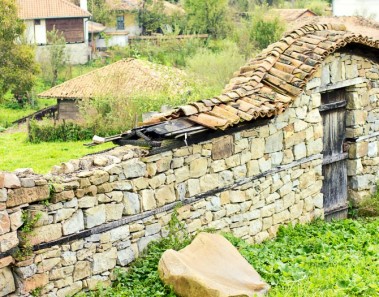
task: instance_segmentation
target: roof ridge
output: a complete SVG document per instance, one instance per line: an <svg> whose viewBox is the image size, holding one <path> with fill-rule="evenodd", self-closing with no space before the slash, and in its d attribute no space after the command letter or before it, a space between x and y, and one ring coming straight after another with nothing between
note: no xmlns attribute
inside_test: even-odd
<svg viewBox="0 0 379 297"><path fill-rule="evenodd" d="M207 127L207 122L210 116L217 119L213 112L214 107L225 105L244 120L248 118L269 117L283 112L294 99L301 94L309 80L327 56L350 43L356 43L379 49L379 41L362 35L347 31L344 24L308 24L286 34L277 42L270 45L259 55L240 68L240 69L230 81L226 89L221 95L180 106L175 109L169 114L158 115L143 123L143 125L155 124L180 117L185 117L191 121ZM234 123L215 120L215 128L225 129Z"/></svg>
<svg viewBox="0 0 379 297"><path fill-rule="evenodd" d="M59 0L69 5L70 6L74 7L73 8L81 10L81 11L89 14L92 15L88 10L85 10L79 6L67 0Z"/></svg>

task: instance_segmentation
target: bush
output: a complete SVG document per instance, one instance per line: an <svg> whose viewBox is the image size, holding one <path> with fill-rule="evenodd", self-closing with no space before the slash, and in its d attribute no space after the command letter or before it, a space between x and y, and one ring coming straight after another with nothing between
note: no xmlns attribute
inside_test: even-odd
<svg viewBox="0 0 379 297"><path fill-rule="evenodd" d="M278 41L281 37L285 30L285 25L278 16L272 13L267 13L268 8L266 4L258 7L253 11L250 32L250 37L251 41L255 43L256 47L260 49L264 49L265 48L272 43Z"/></svg>
<svg viewBox="0 0 379 297"><path fill-rule="evenodd" d="M81 126L72 122L64 122L56 124L49 120L46 120L41 123L34 120L29 122L29 131L28 135L30 143L50 142L71 141L86 140L91 139L94 133L92 129Z"/></svg>
<svg viewBox="0 0 379 297"><path fill-rule="evenodd" d="M223 42L223 49L214 52L209 49L201 49L191 58L187 59L187 69L196 75L200 79L214 87L216 89L222 90L222 89L232 76L235 71L244 64L246 60L239 52L237 45L229 41Z"/></svg>
<svg viewBox="0 0 379 297"><path fill-rule="evenodd" d="M365 217L375 217L379 216L379 184L376 192L373 196L365 198L359 203L357 212L358 216Z"/></svg>

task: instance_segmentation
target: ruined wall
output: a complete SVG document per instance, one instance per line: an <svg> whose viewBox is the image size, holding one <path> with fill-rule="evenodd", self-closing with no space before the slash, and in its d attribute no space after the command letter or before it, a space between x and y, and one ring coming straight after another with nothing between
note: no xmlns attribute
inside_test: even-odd
<svg viewBox="0 0 379 297"><path fill-rule="evenodd" d="M171 212L177 203L183 204L178 210L179 218L186 223L188 230L192 233L205 228L227 231L253 242L260 242L275 235L280 224L309 222L316 217L323 217L322 174L322 119L319 112L321 101L320 89L328 78L332 84L344 81L354 74L366 76L377 73L377 66L360 58L338 53L327 61L323 71L319 71L308 85L306 91L282 114L263 126L248 129L208 141L149 156L145 150L128 147L120 147L101 155L90 156L54 167L51 174L43 176L34 174L29 170L19 170L13 173L0 173L0 297L16 291L18 295L27 294L40 286L44 296L69 296L83 289L94 289L98 282L110 282L112 269L117 266L126 266L140 254L149 242L165 235ZM377 92L374 87L369 91L368 100L364 101L367 82L349 87L349 134L358 131L364 135L377 131ZM377 145L377 138L372 138L351 144L349 163L362 165L355 168L349 164L351 191L356 193L359 178L377 174ZM12 256L12 250L18 246L22 228L22 213L40 213L40 217L28 242L33 243L35 251L32 256L22 261L16 261ZM343 59L346 65L343 74L336 74L334 63ZM371 190L376 177L369 178L367 191ZM357 116L357 111L366 111L364 120Z"/></svg>

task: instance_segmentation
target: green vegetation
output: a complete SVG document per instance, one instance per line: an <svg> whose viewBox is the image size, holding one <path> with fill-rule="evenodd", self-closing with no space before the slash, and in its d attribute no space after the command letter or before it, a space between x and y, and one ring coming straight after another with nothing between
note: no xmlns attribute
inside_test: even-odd
<svg viewBox="0 0 379 297"><path fill-rule="evenodd" d="M9 0L0 0L0 74L0 104L4 95L9 91L11 92L17 101L22 102L32 89L38 72L38 66L34 60L34 51L32 47L22 42L22 35L25 29L25 25L22 21L17 19L17 9L15 1Z"/></svg>
<svg viewBox="0 0 379 297"><path fill-rule="evenodd" d="M47 143L32 144L28 142L26 133L19 132L10 134L11 133L0 133L0 169L6 171L12 171L21 167L33 168L36 173L48 173L54 165L58 165L62 162L66 162L72 159L79 158L87 154L93 153L112 147L113 143L108 143L103 145L89 148L83 146L84 142Z"/></svg>
<svg viewBox="0 0 379 297"><path fill-rule="evenodd" d="M268 241L258 245L250 245L243 241L230 235L226 236L239 250L248 261L272 287L269 296L379 296L379 283L378 279L379 269L379 235L378 231L379 225L379 219L374 220L344 220L328 223L321 221L317 221L309 225L297 225L293 227L280 228L276 240Z"/></svg>
<svg viewBox="0 0 379 297"><path fill-rule="evenodd" d="M364 217L375 217L379 216L379 185L378 183L376 193L370 197L370 196L363 199L359 204L357 208L356 214L359 216Z"/></svg>
<svg viewBox="0 0 379 297"><path fill-rule="evenodd" d="M16 260L21 261L25 260L33 254L33 246L30 240L30 236L34 235L34 228L37 222L38 222L42 215L40 212L34 213L27 211L22 211L22 220L23 224L19 232L20 243L16 252L12 255Z"/></svg>
<svg viewBox="0 0 379 297"><path fill-rule="evenodd" d="M131 266L128 271L119 270L115 272L116 279L113 283L112 287L104 288L99 288L99 290L88 294L83 293L79 296L106 297L111 297L115 296L120 297L144 297L148 296L155 297L174 297L176 296L170 287L164 285L160 280L157 269L158 263L164 251L168 249L180 250L189 244L193 239L186 231L183 223L178 220L176 209L172 214L168 226L168 236L159 240L150 243L145 253L138 258Z"/></svg>
<svg viewBox="0 0 379 297"><path fill-rule="evenodd" d="M372 220L343 220L330 223L318 221L308 225L301 225L281 227L276 239L255 245L248 244L244 241L229 234L224 235L272 287L268 296L329 296L379 296L379 261L378 257L379 251L379 219ZM118 271L112 287L99 290L88 295L93 297L130 296L138 297L153 296L176 296L171 289L163 285L158 276L157 268L159 260L164 251L171 248L177 250L182 248L191 242L192 238L187 235L174 215L170 225L169 237L150 243L146 252L142 257L138 258L128 271Z"/></svg>

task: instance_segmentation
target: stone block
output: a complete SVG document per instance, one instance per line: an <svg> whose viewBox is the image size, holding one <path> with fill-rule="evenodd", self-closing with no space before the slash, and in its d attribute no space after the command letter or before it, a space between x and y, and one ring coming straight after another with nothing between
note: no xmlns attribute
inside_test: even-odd
<svg viewBox="0 0 379 297"><path fill-rule="evenodd" d="M361 159L354 159L350 160L351 159L347 160L347 175L349 176L353 176L362 174L363 170L363 168L362 164Z"/></svg>
<svg viewBox="0 0 379 297"><path fill-rule="evenodd" d="M263 223L261 219L258 219L251 221L249 227L249 235L253 236L257 234L262 231L263 225Z"/></svg>
<svg viewBox="0 0 379 297"><path fill-rule="evenodd" d="M75 265L74 271L73 274L73 280L75 281L83 279L88 277L91 276L91 271L92 273L91 266L91 262L87 261L78 261Z"/></svg>
<svg viewBox="0 0 379 297"><path fill-rule="evenodd" d="M8 214L7 211L3 210L5 211L0 211L0 235L4 234L9 232L11 228L11 222Z"/></svg>
<svg viewBox="0 0 379 297"><path fill-rule="evenodd" d="M156 201L154 195L154 191L149 189L145 189L147 190L143 190L140 192L141 194L142 210L145 211L151 210L156 208L157 206Z"/></svg>
<svg viewBox="0 0 379 297"><path fill-rule="evenodd" d="M63 235L67 235L71 234L76 233L84 229L84 222L83 211L79 209L67 220L62 224L62 227Z"/></svg>
<svg viewBox="0 0 379 297"><path fill-rule="evenodd" d="M368 114L367 111L363 110L349 110L351 111L347 112L346 120L346 124L347 126L351 126L364 125L366 122Z"/></svg>
<svg viewBox="0 0 379 297"><path fill-rule="evenodd" d="M35 228L33 233L30 237L30 240L31 244L36 245L40 243L53 241L62 237L62 228L61 224L49 224L51 225L43 226Z"/></svg>
<svg viewBox="0 0 379 297"><path fill-rule="evenodd" d="M136 193L126 192L124 192L123 205L124 203L124 214L126 215L130 215L139 213L141 209L139 197Z"/></svg>
<svg viewBox="0 0 379 297"><path fill-rule="evenodd" d="M61 289L57 291L56 296L59 297L71 297L78 293L82 290L83 286L81 281L77 281L77 282L71 284L67 287L61 288Z"/></svg>
<svg viewBox="0 0 379 297"><path fill-rule="evenodd" d="M264 153L271 153L275 152L280 151L283 149L283 132L281 131L278 132L266 138L265 149Z"/></svg>
<svg viewBox="0 0 379 297"><path fill-rule="evenodd" d="M352 159L360 158L366 156L368 153L368 142L359 142L357 143L352 143L349 148L349 158Z"/></svg>
<svg viewBox="0 0 379 297"><path fill-rule="evenodd" d="M11 232L1 235L0 236L0 252L2 253L7 251L17 246L19 242L17 235L17 232Z"/></svg>
<svg viewBox="0 0 379 297"><path fill-rule="evenodd" d="M87 209L84 210L84 218L85 228L91 228L102 224L106 222L106 215L105 206L104 204L100 204L100 205Z"/></svg>
<svg viewBox="0 0 379 297"><path fill-rule="evenodd" d="M260 172L262 172L262 173L271 169L272 167L271 157L270 159L268 156L264 156L266 157L263 157L258 160L259 168Z"/></svg>
<svg viewBox="0 0 379 297"><path fill-rule="evenodd" d="M137 159L130 159L132 160L125 161L122 165L124 174L126 179L141 177L145 176L146 172L146 164L142 162Z"/></svg>
<svg viewBox="0 0 379 297"><path fill-rule="evenodd" d="M106 222L108 222L118 220L122 218L122 217L124 206L122 203L117 204L113 204L106 204L105 206Z"/></svg>
<svg viewBox="0 0 379 297"><path fill-rule="evenodd" d="M75 192L73 190L69 190L67 191L63 191L58 193L54 193L51 199L52 204L53 203L57 203L63 201L68 201L73 199L74 197L75 199Z"/></svg>
<svg viewBox="0 0 379 297"><path fill-rule="evenodd" d="M138 242L138 252L141 253L142 253L150 242L159 239L161 236L159 234L155 234L155 235L140 238Z"/></svg>
<svg viewBox="0 0 379 297"><path fill-rule="evenodd" d="M199 158L190 162L190 176L191 178L195 178L200 177L206 174L207 170L208 162L207 158Z"/></svg>
<svg viewBox="0 0 379 297"><path fill-rule="evenodd" d="M289 220L290 218L290 212L287 210L286 210L279 213L273 215L273 224L275 225L280 223L284 223L284 222Z"/></svg>
<svg viewBox="0 0 379 297"><path fill-rule="evenodd" d="M265 140L262 138L255 138L251 140L251 151L252 157L253 159L257 159L261 158L264 154L265 150Z"/></svg>
<svg viewBox="0 0 379 297"><path fill-rule="evenodd" d="M305 122L313 124L320 123L322 120L322 118L320 114L318 109L314 109L308 113L305 118Z"/></svg>
<svg viewBox="0 0 379 297"><path fill-rule="evenodd" d="M37 288L43 287L48 284L49 280L47 273L43 273L41 274L36 274L29 278L25 280L23 280L22 285L22 292L24 293L28 293L32 291Z"/></svg>
<svg viewBox="0 0 379 297"><path fill-rule="evenodd" d="M189 179L190 175L189 167L188 166L184 166L175 170L174 169L174 174L177 182L180 183Z"/></svg>
<svg viewBox="0 0 379 297"><path fill-rule="evenodd" d="M49 198L50 194L49 188L46 184L45 186L40 186L32 188L15 188L13 189L8 191L8 198L6 204L8 208L9 208L24 204L44 200Z"/></svg>
<svg viewBox="0 0 379 297"><path fill-rule="evenodd" d="M111 230L110 233L110 239L113 243L114 242L121 240L126 240L130 235L131 227L130 229L129 225L125 225ZM134 229L133 231L135 231Z"/></svg>
<svg viewBox="0 0 379 297"><path fill-rule="evenodd" d="M307 155L308 157L316 154L320 154L322 152L323 148L323 143L321 138L318 139L314 141L309 141L307 144Z"/></svg>
<svg viewBox="0 0 379 297"><path fill-rule="evenodd" d="M175 191L173 185L165 185L155 190L155 197L157 202L157 206L159 207L171 202L174 202L176 199Z"/></svg>
<svg viewBox="0 0 379 297"><path fill-rule="evenodd" d="M352 79L358 77L359 73L358 74L358 69L357 64L350 64L352 65L347 65L345 66L346 74L346 79Z"/></svg>
<svg viewBox="0 0 379 297"><path fill-rule="evenodd" d="M164 172L170 169L171 162L172 160L172 156L163 156L165 157L161 157L156 163L157 167L157 173Z"/></svg>
<svg viewBox="0 0 379 297"><path fill-rule="evenodd" d="M38 264L37 268L38 268L37 272L40 273L42 273L50 271L56 266L61 263L61 259L59 258L52 258L43 260L39 263Z"/></svg>
<svg viewBox="0 0 379 297"><path fill-rule="evenodd" d="M219 174L207 174L201 177L200 178L200 188L202 192L206 192L216 188L220 186Z"/></svg>
<svg viewBox="0 0 379 297"><path fill-rule="evenodd" d="M117 248L113 247L111 249L105 252L93 254L93 274L98 274L109 270L114 268L116 266L117 252Z"/></svg>
<svg viewBox="0 0 379 297"><path fill-rule="evenodd" d="M240 179L246 177L247 172L247 168L245 164L242 165L238 166L237 166L232 169L233 175L235 180L236 179Z"/></svg>
<svg viewBox="0 0 379 297"><path fill-rule="evenodd" d="M54 222L57 223L61 221L65 220L72 216L75 211L75 209L69 208L70 209L63 208L58 210L54 216Z"/></svg>
<svg viewBox="0 0 379 297"><path fill-rule="evenodd" d="M135 255L133 249L131 248L127 248L117 252L117 265L124 266L122 267L126 266L131 263L135 259Z"/></svg>
<svg viewBox="0 0 379 297"><path fill-rule="evenodd" d="M5 188L0 188L0 202L6 202L8 197L7 193L7 189Z"/></svg>
<svg viewBox="0 0 379 297"><path fill-rule="evenodd" d="M247 163L247 175L248 177L252 177L259 174L260 173L260 169L258 160L252 160L248 162Z"/></svg>
<svg viewBox="0 0 379 297"><path fill-rule="evenodd" d="M244 191L231 191L230 190L229 195L230 202L234 203L238 203L243 202L246 200L246 195Z"/></svg>
<svg viewBox="0 0 379 297"><path fill-rule="evenodd" d="M368 157L374 158L378 156L378 146L377 142L371 142L369 143L368 144Z"/></svg>
<svg viewBox="0 0 379 297"><path fill-rule="evenodd" d="M7 188L8 189L14 189L19 188L21 187L21 183L18 177L13 173L9 173L5 172L4 174L3 172L3 187Z"/></svg>
<svg viewBox="0 0 379 297"><path fill-rule="evenodd" d="M97 203L97 198L94 196L85 196L79 199L78 200L78 207L81 208L89 208L94 207Z"/></svg>
<svg viewBox="0 0 379 297"><path fill-rule="evenodd" d="M101 170L94 170L92 177L91 175L89 179L91 183L91 184L95 185L99 185L109 181L109 173L105 171Z"/></svg>

